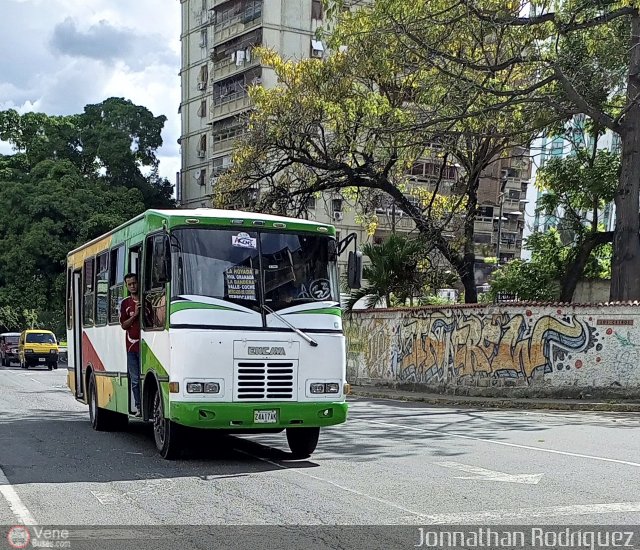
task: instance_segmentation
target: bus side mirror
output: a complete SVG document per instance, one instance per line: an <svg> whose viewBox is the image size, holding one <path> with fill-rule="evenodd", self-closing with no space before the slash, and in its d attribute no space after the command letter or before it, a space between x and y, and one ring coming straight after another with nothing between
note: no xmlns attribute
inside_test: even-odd
<svg viewBox="0 0 640 550"><path fill-rule="evenodd" d="M348 260L347 279L348 287L352 289L357 289L361 288L363 265L363 255L361 251L349 252Z"/></svg>
<svg viewBox="0 0 640 550"><path fill-rule="evenodd" d="M328 240L328 260L331 262L337 261L338 257L338 246L337 242L333 239Z"/></svg>

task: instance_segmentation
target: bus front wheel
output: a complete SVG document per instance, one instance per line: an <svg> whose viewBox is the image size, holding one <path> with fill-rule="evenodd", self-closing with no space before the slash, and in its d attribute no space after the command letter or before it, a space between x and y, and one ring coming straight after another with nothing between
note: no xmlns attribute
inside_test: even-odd
<svg viewBox="0 0 640 550"><path fill-rule="evenodd" d="M292 454L294 458L308 458L315 451L319 438L320 428L287 428L286 431L287 440Z"/></svg>
<svg viewBox="0 0 640 550"><path fill-rule="evenodd" d="M165 418L163 402L160 390L155 391L153 402L153 420L154 438L157 449L162 457L168 460L172 460L178 457L180 453L180 426L169 419Z"/></svg>

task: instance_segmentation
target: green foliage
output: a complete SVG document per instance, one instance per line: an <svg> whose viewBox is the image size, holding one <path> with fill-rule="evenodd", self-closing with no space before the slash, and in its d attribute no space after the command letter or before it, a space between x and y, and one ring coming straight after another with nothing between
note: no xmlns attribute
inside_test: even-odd
<svg viewBox="0 0 640 550"><path fill-rule="evenodd" d="M563 245L559 231L553 228L545 232L535 232L527 239L525 247L533 253L530 261L514 260L496 270L492 275L490 282L491 288L488 294L489 300L495 300L500 293L516 295L520 300L531 301L548 301L558 299L562 277L570 267L576 252L575 247ZM610 264L611 244L606 244L598 247L590 253L583 275L586 278L610 278Z"/></svg>
<svg viewBox="0 0 640 550"><path fill-rule="evenodd" d="M388 307L400 307L412 303L414 297L420 297L430 290L436 290L451 282L452 276L435 267L427 257L429 248L423 240L393 233L379 245L368 243L362 246L362 251L369 261L363 270L363 277L367 284L363 288L351 292L347 310L351 310L357 301L365 297L366 308L371 308L383 303Z"/></svg>
<svg viewBox="0 0 640 550"><path fill-rule="evenodd" d="M66 117L49 116L41 113L18 114L14 111L0 112L0 138L10 141L18 151L13 155L0 157L0 324L15 330L29 326L45 326L60 335L64 334L66 256L70 250L112 229L150 207L171 205L171 187L157 175L155 150L162 142L160 136L165 117L155 117L146 109L120 99L112 98L100 104L88 106L83 114ZM152 173L144 177L139 169L146 165Z"/></svg>
<svg viewBox="0 0 640 550"><path fill-rule="evenodd" d="M166 120L165 116L154 117L148 109L121 98L110 98L98 104L87 105L82 114L67 116L53 116L42 113L28 113L20 115L14 110L0 111L0 138L11 143L18 153L12 163L21 165L20 170L25 173L33 169L41 162L47 160L70 161L84 176L97 178L111 185L138 189L142 194L146 207L173 207L172 187L168 180L159 177L157 172L158 162L156 151L162 144L161 132ZM147 175L143 174L142 169L149 171Z"/></svg>

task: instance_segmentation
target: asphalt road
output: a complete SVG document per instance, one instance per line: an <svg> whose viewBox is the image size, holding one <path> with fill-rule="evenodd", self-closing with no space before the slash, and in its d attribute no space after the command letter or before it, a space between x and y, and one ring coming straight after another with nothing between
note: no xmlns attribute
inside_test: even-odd
<svg viewBox="0 0 640 550"><path fill-rule="evenodd" d="M76 402L66 387L66 370L23 370L13 367L0 370L0 526L18 523L49 525L365 525L485 524L497 525L640 524L640 414L624 413L493 411L438 408L410 402L352 399L348 424L323 431L317 451L310 460L290 461L284 434L237 437L214 437L205 432L194 436L181 461L165 461L156 454L149 423L131 422L128 433L97 433L90 428L87 408Z"/></svg>

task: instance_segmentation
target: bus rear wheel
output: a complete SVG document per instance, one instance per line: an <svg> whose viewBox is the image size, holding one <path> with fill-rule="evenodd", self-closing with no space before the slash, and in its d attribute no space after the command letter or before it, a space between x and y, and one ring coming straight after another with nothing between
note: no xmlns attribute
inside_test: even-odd
<svg viewBox="0 0 640 550"><path fill-rule="evenodd" d="M125 430L128 424L128 419L126 415L98 407L98 399L95 378L92 374L89 381L88 390L89 412L91 425L95 431L118 431Z"/></svg>
<svg viewBox="0 0 640 550"><path fill-rule="evenodd" d="M320 428L310 428L287 428L286 431L287 440L292 454L294 458L308 458L315 451L319 438Z"/></svg>
<svg viewBox="0 0 640 550"><path fill-rule="evenodd" d="M181 430L179 425L173 422L169 419L165 418L163 402L160 390L158 389L154 392L153 405L153 422L154 438L157 450L164 459L171 460L178 458L180 451Z"/></svg>

